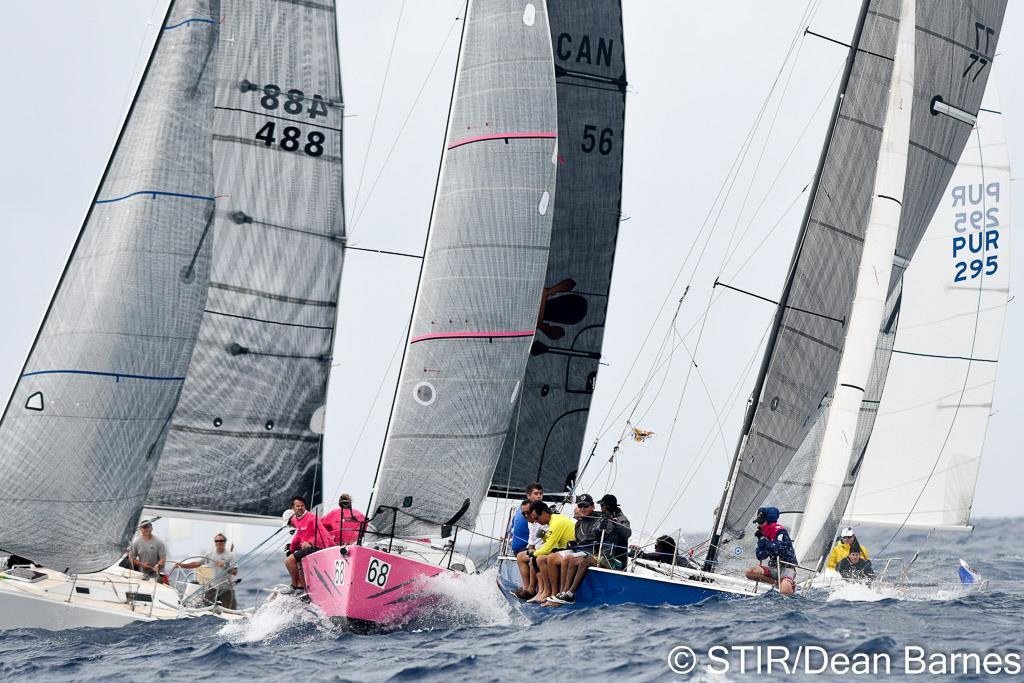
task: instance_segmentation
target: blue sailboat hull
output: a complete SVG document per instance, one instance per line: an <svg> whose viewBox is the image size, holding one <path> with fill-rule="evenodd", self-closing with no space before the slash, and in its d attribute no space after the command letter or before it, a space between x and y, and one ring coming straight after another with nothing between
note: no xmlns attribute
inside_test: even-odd
<svg viewBox="0 0 1024 683"><path fill-rule="evenodd" d="M711 584L699 585L689 582L643 576L637 574L597 568L590 569L576 594L576 602L565 607L586 607L600 605L634 604L656 606L684 606L698 603L711 598L734 598L747 596L715 587ZM498 581L504 595L515 604L522 605L518 599L511 595L511 591L520 587L521 583L516 562L502 558L499 562Z"/></svg>

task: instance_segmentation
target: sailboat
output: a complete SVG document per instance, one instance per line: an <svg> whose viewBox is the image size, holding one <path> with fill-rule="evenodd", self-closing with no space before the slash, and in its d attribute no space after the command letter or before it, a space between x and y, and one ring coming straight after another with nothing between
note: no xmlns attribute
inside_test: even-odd
<svg viewBox="0 0 1024 683"><path fill-rule="evenodd" d="M194 604L203 591L194 585L183 593L113 564L124 554L145 505L158 513L278 523L292 493L304 492L314 505L321 493L321 436L344 240L341 153L342 104L334 2L278 3L268 10L242 0L173 0L169 5L135 97L67 265L0 424L0 549L28 561L0 575L0 602L7 627L104 626L229 611Z"/></svg>
<svg viewBox="0 0 1024 683"><path fill-rule="evenodd" d="M546 2L509 3L502 0L470 0L466 10L443 153L428 236L405 353L371 503L372 525L359 544L319 551L302 560L310 600L328 616L370 628L400 626L424 611L431 601L422 581L444 573L476 570L470 560L453 549L458 528L473 529L518 399L534 336L548 258L558 156L555 81Z"/></svg>
<svg viewBox="0 0 1024 683"><path fill-rule="evenodd" d="M870 420L860 420L861 411L870 406L869 379L884 379L889 353L875 354L881 337L893 331L886 324L893 312L904 273L944 191L977 116L994 55L1006 2L979 3L970 7L923 2L867 0L861 9L824 147L761 366L701 569L656 566L640 561L633 566L662 572L657 579L643 571L617 572L592 568L575 603L626 602L688 604L715 594L753 595L757 588L724 573L728 554L739 555L756 509L768 502L787 511L802 557L810 557L830 544L847 501L843 494L849 462L859 456L852 437L870 434ZM780 490L797 482L799 505L779 505ZM798 466L803 466L802 477L783 475Z"/></svg>

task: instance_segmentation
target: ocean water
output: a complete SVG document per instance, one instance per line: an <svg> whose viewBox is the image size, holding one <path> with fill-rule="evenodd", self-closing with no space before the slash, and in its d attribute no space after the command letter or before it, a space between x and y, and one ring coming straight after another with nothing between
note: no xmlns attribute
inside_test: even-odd
<svg viewBox="0 0 1024 683"><path fill-rule="evenodd" d="M526 617L500 596L492 572L439 586L452 608L422 628L389 634L359 635L338 628L295 599L263 605L249 621L226 623L215 618L133 625L118 629L79 629L55 633L28 629L0 631L0 680L307 680L311 681L470 680L710 680L785 679L789 670L802 677L826 665L816 680L844 680L843 656L873 660L860 680L918 679L952 668L949 680L988 680L993 677L949 653L974 653L1011 671L1024 646L1024 519L981 520L970 535L902 533L883 554L908 558L922 551L910 577L915 581L950 581L949 590L909 589L896 595L860 586L785 598L774 593L748 600L716 600L681 608L628 606L546 610L537 622ZM276 558L240 585L242 604L255 602L259 588L284 578ZM989 582L985 591L965 593L955 587L958 559L963 557ZM696 666L688 676L674 673L669 665L669 653L683 645L696 653ZM875 530L858 533L862 542L877 553L891 533ZM675 651L675 667L685 668L686 654Z"/></svg>

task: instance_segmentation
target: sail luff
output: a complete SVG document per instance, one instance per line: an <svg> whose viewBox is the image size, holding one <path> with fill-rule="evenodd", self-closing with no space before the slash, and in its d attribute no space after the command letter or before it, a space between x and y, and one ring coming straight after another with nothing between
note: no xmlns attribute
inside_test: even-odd
<svg viewBox="0 0 1024 683"><path fill-rule="evenodd" d="M397 510L395 532L401 536L436 536L443 525L473 525L499 455L519 393L533 340L548 255L556 174L557 114L554 73L546 4L540 1L514 5L498 0L475 0L469 4L443 165L414 314L374 499L374 510ZM384 528L390 528L390 515L384 515Z"/></svg>
<svg viewBox="0 0 1024 683"><path fill-rule="evenodd" d="M797 557L804 561L811 539L816 538L833 507L845 480L865 388L868 384L878 333L882 322L897 243L906 181L914 91L916 16L916 0L902 0L891 84L868 222L864 235L858 274L832 400L829 406L819 455L806 506L796 536Z"/></svg>
<svg viewBox="0 0 1024 683"><path fill-rule="evenodd" d="M441 179L444 171L446 155L445 151L452 123L452 117L458 85L459 76L468 21L468 15L471 0L466 0L463 6L462 19L462 28L456 53L457 57L452 82L452 86L442 146L442 152L439 159L430 214L428 218L428 229L424 239L423 254L428 254L435 212L437 210ZM425 259L421 259L413 298L414 304L410 314L399 366L399 380L396 385L385 429L385 438L382 443L367 505L367 510L372 510L372 504L377 495L378 484L387 444L386 436L390 431L401 386L400 378L405 365L406 356L409 350L409 341L412 335L412 328L416 315L415 301L419 298L420 289L422 285Z"/></svg>

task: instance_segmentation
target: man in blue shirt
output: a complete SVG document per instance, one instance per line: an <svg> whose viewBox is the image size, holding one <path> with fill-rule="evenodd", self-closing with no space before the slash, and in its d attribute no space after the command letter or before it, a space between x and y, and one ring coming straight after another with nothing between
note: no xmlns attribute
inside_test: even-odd
<svg viewBox="0 0 1024 683"><path fill-rule="evenodd" d="M530 500L523 500L519 508L513 516L509 534L511 541L511 549L513 555L517 555L519 552L527 549L529 538L529 523L525 516L525 512L529 509L530 504Z"/></svg>

